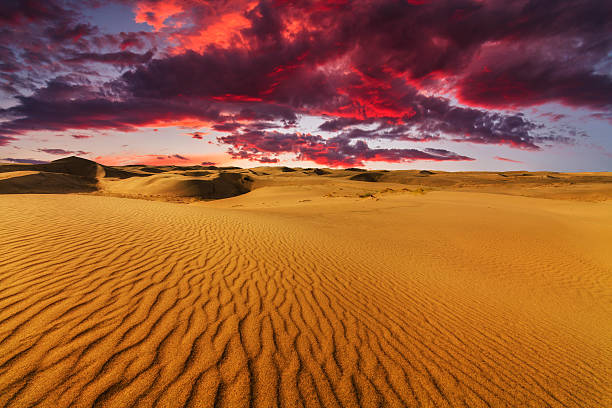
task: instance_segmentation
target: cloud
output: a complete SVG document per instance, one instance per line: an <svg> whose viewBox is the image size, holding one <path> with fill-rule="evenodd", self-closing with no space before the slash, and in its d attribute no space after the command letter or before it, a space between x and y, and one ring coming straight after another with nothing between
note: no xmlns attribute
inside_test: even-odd
<svg viewBox="0 0 612 408"><path fill-rule="evenodd" d="M194 132L190 133L186 133L189 135L193 138L196 139L201 140L205 137L204 136L208 134L208 132Z"/></svg>
<svg viewBox="0 0 612 408"><path fill-rule="evenodd" d="M275 131L245 131L217 138L219 142L231 146L228 152L233 158L269 162L277 158L270 155L291 154L298 160L309 160L319 164L328 165L334 167L348 167L358 165L364 165L365 161L376 162L409 162L421 160L442 161L470 161L475 159L442 149L434 149L428 148L423 150L411 149L396 149L370 148L367 143L362 140L353 141L349 138L339 136L327 139L317 135L297 133L282 133Z"/></svg>
<svg viewBox="0 0 612 408"><path fill-rule="evenodd" d="M535 150L540 149L537 144L541 126L529 120L522 114L506 114L467 107L453 106L448 99L440 97L425 96L406 86L402 99L403 112L408 112L403 118L372 118L361 120L354 118L340 118L325 122L319 128L325 130L343 131L343 135L352 138L382 139L408 141L434 141L446 137L457 142L466 142L482 144L499 144L522 149ZM379 125L373 129L366 130L356 125L373 125Z"/></svg>
<svg viewBox="0 0 612 408"><path fill-rule="evenodd" d="M124 100L116 100L108 99L101 95L89 95L87 91L77 87L66 86L62 91L69 95L83 91L85 98L81 99L65 99L64 95L60 100L54 92L49 98L40 94L30 97L19 97L20 104L7 109L0 110L0 117L6 117L12 119L0 123L0 135L8 136L36 130L45 130L62 131L72 129L113 129L123 131L134 131L140 126L152 126L158 123L175 123L185 120L207 123L212 120L220 120L219 111L210 104L202 103L192 103L188 101L170 101L132 98Z"/></svg>
<svg viewBox="0 0 612 408"><path fill-rule="evenodd" d="M112 45L120 49L110 52L88 49L66 60L74 62L98 61L122 66L150 61L151 55L126 52L129 47L143 47L145 42L154 41L166 50L146 68L125 74L124 79L136 96L175 97L179 95L208 96L223 101L273 101L294 106L321 106L330 97L339 99L345 85L337 83L338 72L351 72L358 77L367 78L363 94L371 115L394 109L399 101L391 98L375 101L374 83L384 86L399 77L423 88L447 85L465 102L479 106L512 107L559 101L576 106L598 107L610 105L609 55L611 38L611 24L603 17L612 14L612 5L596 0L513 2L462 0L439 2L412 2L393 0L364 0L357 2L257 2L245 1L205 2L194 0L174 0L163 2L148 0L133 1L137 22L146 22L157 30L153 33L124 33L114 36L96 35L96 28L75 20L76 14L65 9L58 0L48 2L30 1L16 5L2 5L6 20L23 25L39 21L50 24L43 33L30 34L64 43L78 37L89 38L83 44L90 48Z"/></svg>
<svg viewBox="0 0 612 408"><path fill-rule="evenodd" d="M596 0L538 1L510 2L470 0L435 2L388 0L275 2L270 1L122 0L135 10L136 22L147 22L154 30L111 34L83 19L82 8L93 5L89 2L72 7L60 0L34 1L0 4L0 19L12 28L0 30L0 89L14 97L15 104L0 111L0 144L6 144L22 134L37 130L102 129L133 131L140 127L183 126L191 125L223 132L235 155L261 160L276 159L264 147L293 145L288 152L300 158L343 163L350 161L467 160L466 156L414 149L372 149L367 142L384 139L387 143L451 141L465 143L496 144L518 149L537 150L553 144L572 143L577 136L567 129L552 130L520 113L523 108L553 102L597 111L602 116L612 111L612 83L610 55L612 47L611 3ZM279 135L290 135L303 117L326 117L318 129L331 137L307 136L279 137L269 129L285 129ZM235 146L237 136L241 147L252 137L258 152Z"/></svg>
<svg viewBox="0 0 612 408"><path fill-rule="evenodd" d="M55 42L71 41L75 42L86 36L96 33L97 29L89 24L82 23L73 25L68 25L59 23L54 26L46 29L45 33L49 39Z"/></svg>
<svg viewBox="0 0 612 408"><path fill-rule="evenodd" d="M17 139L14 138L9 136L7 136L0 134L0 146L4 146Z"/></svg>
<svg viewBox="0 0 612 408"><path fill-rule="evenodd" d="M495 156L494 159L501 161L509 162L514 163L524 163L521 161L519 161L503 157L497 156Z"/></svg>
<svg viewBox="0 0 612 408"><path fill-rule="evenodd" d="M122 77L129 89L135 96L161 98L171 98L179 96L211 97L218 101L243 102L254 102L263 101L263 95L271 89L275 79L269 76L278 65L291 60L294 55L286 55L284 51L292 54L297 51L281 50L253 57L247 50L237 49L214 49L204 54L188 51L182 54L154 60L146 67L127 72Z"/></svg>
<svg viewBox="0 0 612 408"><path fill-rule="evenodd" d="M374 123L374 119L366 120L362 120L357 118L347 117L341 117L325 121L319 126L319 130L323 131L332 132L336 132L344 129L350 126L357 125L366 125Z"/></svg>
<svg viewBox="0 0 612 408"><path fill-rule="evenodd" d="M48 154L57 155L87 155L91 153L86 151L78 150L74 151L70 150L66 150L59 148L43 148L39 149L36 149L40 152L43 152Z"/></svg>
<svg viewBox="0 0 612 408"><path fill-rule="evenodd" d="M273 158L263 156L259 157L255 160L261 163L278 163L280 160L277 158Z"/></svg>
<svg viewBox="0 0 612 408"><path fill-rule="evenodd" d="M86 139L91 138L94 136L82 134L74 134L70 136L75 139Z"/></svg>
<svg viewBox="0 0 612 408"><path fill-rule="evenodd" d="M612 105L612 77L606 74L596 72L593 66L567 65L560 70L560 63L555 60L549 61L517 51L512 51L505 55L503 59L496 59L495 65L489 65L492 69L470 73L457 82L457 96L462 103L493 108L512 108L539 105L550 102L558 102L571 106L580 106L595 109L610 109Z"/></svg>
<svg viewBox="0 0 612 408"><path fill-rule="evenodd" d="M216 124L212 126L213 129L218 131L231 132L243 126L243 124L239 123L231 122L227 122L229 123Z"/></svg>
<svg viewBox="0 0 612 408"><path fill-rule="evenodd" d="M60 18L64 13L64 9L60 6L58 1L52 0L30 0L28 1L6 1L0 2L0 21L10 24L15 25L31 22Z"/></svg>
<svg viewBox="0 0 612 408"><path fill-rule="evenodd" d="M32 159L11 158L2 158L0 161L15 163L22 164L44 164L49 162L47 161Z"/></svg>
<svg viewBox="0 0 612 408"><path fill-rule="evenodd" d="M66 59L66 62L73 63L93 62L110 64L119 66L143 64L151 60L153 53L151 50L143 54L139 54L129 51L122 51L110 53L94 53L90 52L86 53L78 53L73 57Z"/></svg>

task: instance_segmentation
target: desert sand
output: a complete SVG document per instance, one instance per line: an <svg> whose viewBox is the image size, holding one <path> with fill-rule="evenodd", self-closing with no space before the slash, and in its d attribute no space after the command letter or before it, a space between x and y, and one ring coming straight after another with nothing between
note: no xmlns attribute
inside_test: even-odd
<svg viewBox="0 0 612 408"><path fill-rule="evenodd" d="M602 407L612 406L612 173L448 173L433 171L378 171L276 168L156 167L142 166L110 167L70 157L47 165L0 165L0 331L0 407L18 407Z"/></svg>

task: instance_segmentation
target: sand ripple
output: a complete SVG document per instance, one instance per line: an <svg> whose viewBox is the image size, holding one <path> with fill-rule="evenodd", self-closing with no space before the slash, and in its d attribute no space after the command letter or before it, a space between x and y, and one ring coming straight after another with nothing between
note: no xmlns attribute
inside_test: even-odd
<svg viewBox="0 0 612 408"><path fill-rule="evenodd" d="M281 218L245 215L241 211L93 196L0 196L0 406L15 407L319 407L435 407L602 407L610 403L610 348L587 340L574 327L537 313L530 316L479 294L468 285L452 286L454 270L440 270L433 280L407 255L370 244L359 236L338 236ZM586 264L584 279L605 281L606 271ZM568 271L580 264L569 260Z"/></svg>

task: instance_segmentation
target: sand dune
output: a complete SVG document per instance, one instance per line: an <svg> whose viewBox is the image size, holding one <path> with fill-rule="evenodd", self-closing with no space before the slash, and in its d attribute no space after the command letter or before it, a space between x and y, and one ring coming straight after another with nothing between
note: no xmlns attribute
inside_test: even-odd
<svg viewBox="0 0 612 408"><path fill-rule="evenodd" d="M553 189L564 189L577 196L585 185L596 186L598 197L606 197L606 182L550 186L546 176L448 174L446 182L456 191L411 182L414 177L444 184L443 174L383 172L378 182L349 180L361 172L330 170L322 174L300 169L292 172L271 168L219 170L200 176L182 174L206 170L171 168L142 177L144 166L116 169L139 174L132 178L98 177L97 194L0 194L0 406L15 407L320 407L603 407L612 405L612 277L612 201L557 200L519 196L535 191L555 197ZM250 173L252 191L221 200L183 204L101 196L107 188L131 194L150 185L225 178L224 184L244 179ZM454 185L469 179L541 177L541 181L516 182L512 195L483 192L491 189L472 181L469 188ZM561 177L603 177L607 175L557 175ZM404 176L406 184L384 180ZM11 171L0 175L11 180Z"/></svg>
<svg viewBox="0 0 612 408"><path fill-rule="evenodd" d="M77 157L71 156L43 164L6 164L0 165L0 173L7 172L27 170L47 172L48 173L59 173L66 174L93 179L99 178L105 176L105 167L93 161Z"/></svg>
<svg viewBox="0 0 612 408"><path fill-rule="evenodd" d="M15 172L0 173L0 194L46 193L57 194L88 192L97 191L96 180L68 174L36 171L13 171Z"/></svg>
<svg viewBox="0 0 612 408"><path fill-rule="evenodd" d="M236 167L196 166L158 166L132 165L120 167L105 166L89 160L76 157L68 157L45 164L30 165L18 164L0 164L0 174L4 174L0 193L57 193L90 192L95 189L96 194L125 197L188 202L233 197L265 186L291 186L300 188L305 185L322 185L327 195L345 195L347 190L356 195L381 193L390 190L467 191L586 201L604 201L612 198L612 173L503 172L436 172L425 170L385 171L370 171L353 167L343 170L323 169L306 169L283 167L260 167L253 169L243 169ZM40 172L40 176L19 179L28 171ZM43 177L47 179L45 189L40 187ZM66 175L66 177L54 176L50 173Z"/></svg>
<svg viewBox="0 0 612 408"><path fill-rule="evenodd" d="M60 193L93 192L103 195L110 195L135 198L171 199L175 200L188 199L217 199L230 197L250 191L253 180L250 176L237 172L226 171L220 167L205 171L203 166L178 167L174 166L155 167L147 166L134 166L118 167L104 166L92 161L76 157L69 157L44 164L30 165L0 165L0 193Z"/></svg>
<svg viewBox="0 0 612 408"><path fill-rule="evenodd" d="M205 172L191 171L180 174L174 173L164 173L151 175L147 177L135 177L119 181L109 182L103 181L100 189L101 193L116 194L127 196L164 197L214 199L226 198L246 193L251 190L252 178L239 173L219 172Z"/></svg>

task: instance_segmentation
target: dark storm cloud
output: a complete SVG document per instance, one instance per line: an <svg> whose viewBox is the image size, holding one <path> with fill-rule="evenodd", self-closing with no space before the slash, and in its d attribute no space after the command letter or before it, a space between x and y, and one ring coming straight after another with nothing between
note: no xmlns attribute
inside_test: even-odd
<svg viewBox="0 0 612 408"><path fill-rule="evenodd" d="M55 42L61 42L69 40L72 41L77 41L84 36L93 34L97 31L95 27L89 24L77 24L72 26L68 26L61 24L56 25L45 30L46 37Z"/></svg>
<svg viewBox="0 0 612 408"><path fill-rule="evenodd" d="M610 76L586 70L576 69L561 71L551 64L539 64L535 61L524 61L518 57L501 68L501 66L490 72L484 71L470 74L459 82L459 97L462 102L495 108L500 107L537 105L552 101L557 101L568 105L589 107L595 109L609 109L612 105L612 80Z"/></svg>
<svg viewBox="0 0 612 408"><path fill-rule="evenodd" d="M373 123L374 121L373 119L369 120L361 120L357 118L352 118L343 117L339 118L328 120L323 123L319 126L319 130L330 132L334 132L342 130L347 127L355 125L364 125Z"/></svg>
<svg viewBox="0 0 612 408"><path fill-rule="evenodd" d="M115 101L100 97L95 99L76 100L48 100L30 97L19 97L20 104L11 108L0 110L0 116L15 117L15 119L0 123L0 135L14 135L33 130L48 130L61 131L69 129L114 129L124 131L133 131L136 127L148 125L156 121L175 121L184 119L219 120L219 112L207 105L134 98L129 100Z"/></svg>
<svg viewBox="0 0 612 408"><path fill-rule="evenodd" d="M279 65L291 58L279 51L254 57L244 50L230 50L218 49L202 54L190 51L183 54L161 59L153 60L148 66L124 74L123 79L133 94L140 97L170 98L179 96L214 97L221 101L261 101L263 96L271 87L274 79L268 76Z"/></svg>
<svg viewBox="0 0 612 408"><path fill-rule="evenodd" d="M52 20L62 18L65 14L65 10L60 6L61 2L53 0L19 0L11 1L10 0L0 2L0 21L4 23L15 25L44 20Z"/></svg>

